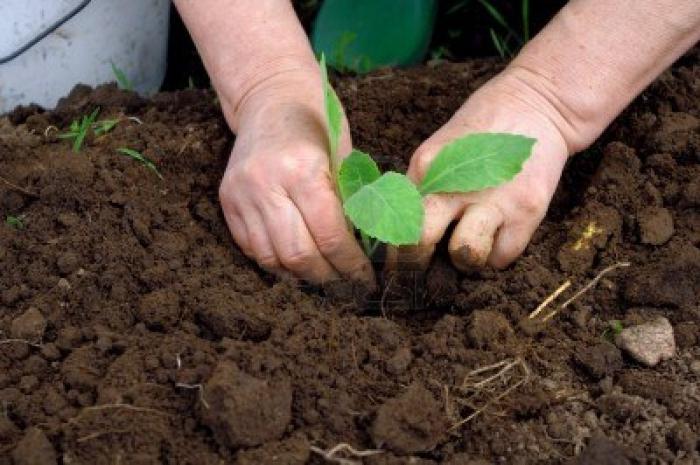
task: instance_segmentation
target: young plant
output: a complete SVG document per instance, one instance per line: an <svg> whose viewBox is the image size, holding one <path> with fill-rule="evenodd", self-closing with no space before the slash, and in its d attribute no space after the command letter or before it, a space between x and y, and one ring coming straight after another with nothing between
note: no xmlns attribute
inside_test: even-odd
<svg viewBox="0 0 700 465"><path fill-rule="evenodd" d="M459 138L444 146L433 160L419 186L415 186L405 175L390 171L382 174L371 156L358 150L353 150L350 155L341 162L338 156L338 148L342 126L342 106L328 79L324 55L320 61L323 85L326 120L330 150L330 166L346 215L359 231L365 252L371 257L379 242L397 246L418 244L421 236L424 218L423 197L429 194L444 193L466 193L496 186L508 181L521 171L523 164L530 156L535 140L521 135L501 133L476 133Z"/></svg>
<svg viewBox="0 0 700 465"><path fill-rule="evenodd" d="M610 320L608 323L608 327L602 332L601 337L609 341L610 342L614 342L615 338L621 333L624 328L622 322L619 320Z"/></svg>
<svg viewBox="0 0 700 465"><path fill-rule="evenodd" d="M85 139L90 129L92 129L95 136L103 135L114 129L120 120L118 119L108 119L95 121L101 109L98 107L89 115L85 115L79 120L74 120L71 124L68 131L57 136L62 139L69 139L73 141L73 151L78 153L81 149Z"/></svg>
<svg viewBox="0 0 700 465"><path fill-rule="evenodd" d="M65 133L59 134L58 137L62 139L68 139L73 141L73 152L78 153L82 147L84 141L89 129L91 129L100 110L98 107L89 115L85 115L79 120L74 120L71 124L68 131Z"/></svg>
<svg viewBox="0 0 700 465"><path fill-rule="evenodd" d="M113 61L111 64L112 70L118 85L122 89L132 91L133 89L133 83L129 79L124 71L118 67Z"/></svg>
<svg viewBox="0 0 700 465"><path fill-rule="evenodd" d="M9 226L13 227L17 229L22 229L24 228L24 224L21 217L17 216L7 215L6 218L5 223Z"/></svg>
<svg viewBox="0 0 700 465"><path fill-rule="evenodd" d="M163 177L153 162L138 151L128 148L123 147L117 149L117 153L118 152L131 158L141 163L156 174L162 181Z"/></svg>
<svg viewBox="0 0 700 465"><path fill-rule="evenodd" d="M119 119L107 119L98 121L93 124L93 131L96 136L104 135L114 129L119 122Z"/></svg>

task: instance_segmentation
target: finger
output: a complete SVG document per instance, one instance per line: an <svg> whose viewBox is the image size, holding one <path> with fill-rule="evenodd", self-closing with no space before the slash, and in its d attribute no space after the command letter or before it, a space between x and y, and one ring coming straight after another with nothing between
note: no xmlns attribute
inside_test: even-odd
<svg viewBox="0 0 700 465"><path fill-rule="evenodd" d="M467 207L462 217L455 228L449 242L448 248L453 264L459 269L465 271L474 267L484 267L491 253L497 231L504 221L503 213L496 207L490 204L481 204L477 203Z"/></svg>
<svg viewBox="0 0 700 465"><path fill-rule="evenodd" d="M242 213L241 217L244 218L250 250L250 257L256 261L262 268L271 273L282 275L284 270L281 264L273 245L261 213L256 208L246 208Z"/></svg>
<svg viewBox="0 0 700 465"><path fill-rule="evenodd" d="M387 266L388 270L397 269L426 269L437 246L450 224L461 212L463 208L462 204L455 196L448 194L440 195L428 195L424 200L425 217L422 235L419 244L415 246L404 246L397 249L393 248L388 249Z"/></svg>
<svg viewBox="0 0 700 465"><path fill-rule="evenodd" d="M322 255L312 237L299 211L290 199L285 197L278 197L275 201L275 208L263 212L263 217L271 239L272 245L282 266L298 277L307 281L320 284L339 279L339 274L329 262Z"/></svg>
<svg viewBox="0 0 700 465"><path fill-rule="evenodd" d="M501 228L496 236L492 250L487 261L489 265L499 269L505 268L517 258L520 256L527 246L532 235L537 227L537 222L533 225L511 226L505 226Z"/></svg>
<svg viewBox="0 0 700 465"><path fill-rule="evenodd" d="M252 251L245 223L241 217L236 214L225 214L226 221L232 236L234 240L242 252L247 256L252 257Z"/></svg>
<svg viewBox="0 0 700 465"><path fill-rule="evenodd" d="M221 205L225 220L234 240L243 253L247 255L250 250L247 231L246 230L245 224L239 214L232 201L228 201L224 202L222 199Z"/></svg>
<svg viewBox="0 0 700 465"><path fill-rule="evenodd" d="M352 280L362 282L371 287L375 284L374 272L368 258L362 250L347 224L341 205L331 186L329 181L327 185L310 184L294 187L291 193L291 199L297 207L319 251L340 274Z"/></svg>

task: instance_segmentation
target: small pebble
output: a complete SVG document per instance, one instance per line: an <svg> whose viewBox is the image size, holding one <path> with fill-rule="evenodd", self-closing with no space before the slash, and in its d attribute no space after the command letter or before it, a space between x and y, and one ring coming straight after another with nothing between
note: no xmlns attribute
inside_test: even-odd
<svg viewBox="0 0 700 465"><path fill-rule="evenodd" d="M68 275L75 271L79 268L79 259L77 255L73 252L70 251L65 253L58 258L56 263L60 273L64 276Z"/></svg>
<svg viewBox="0 0 700 465"><path fill-rule="evenodd" d="M56 342L56 346L60 349L65 351L69 351L74 348L79 346L82 340L82 333L79 328L72 326L67 326L59 330Z"/></svg>
<svg viewBox="0 0 700 465"><path fill-rule="evenodd" d="M21 315L14 319L11 324L11 333L14 338L27 340L31 342L35 342L41 340L46 326L46 321L44 317L38 309L31 307Z"/></svg>
<svg viewBox="0 0 700 465"><path fill-rule="evenodd" d="M396 375L403 373L407 369L411 362L413 358L410 348L405 347L399 348L396 352L387 362L386 368L389 373Z"/></svg>
<svg viewBox="0 0 700 465"><path fill-rule="evenodd" d="M39 385L39 381L37 377L32 375L27 376L22 376L20 380L19 386L20 390L26 394L33 392Z"/></svg>
<svg viewBox="0 0 700 465"><path fill-rule="evenodd" d="M690 363L690 370L696 375L700 376L700 360L696 360Z"/></svg>
<svg viewBox="0 0 700 465"><path fill-rule="evenodd" d="M41 353L44 358L49 361L54 361L60 359L61 355L59 350L54 343L45 343L41 349Z"/></svg>
<svg viewBox="0 0 700 465"><path fill-rule="evenodd" d="M634 359L643 364L649 367L655 367L660 361L670 359L675 354L676 346L673 329L669 321L665 317L661 317L653 321L643 324L629 327L623 329L616 339L617 345Z"/></svg>

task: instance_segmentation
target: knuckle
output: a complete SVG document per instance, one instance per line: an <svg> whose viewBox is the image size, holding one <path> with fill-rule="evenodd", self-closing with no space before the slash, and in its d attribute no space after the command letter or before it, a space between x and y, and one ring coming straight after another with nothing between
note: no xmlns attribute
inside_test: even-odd
<svg viewBox="0 0 700 465"><path fill-rule="evenodd" d="M279 268L280 263L276 256L272 254L258 254L255 258L259 265L264 268L270 270Z"/></svg>
<svg viewBox="0 0 700 465"><path fill-rule="evenodd" d="M219 186L218 193L219 200L222 206L225 210L233 207L234 203L232 184L228 175L225 175L224 178Z"/></svg>
<svg viewBox="0 0 700 465"><path fill-rule="evenodd" d="M416 151L412 159L411 164L412 170L417 177L417 178L422 179L427 172L434 157L434 151L431 147L426 145L421 145Z"/></svg>
<svg viewBox="0 0 700 465"><path fill-rule="evenodd" d="M537 186L528 186L527 190L521 191L517 197L518 198L517 207L521 216L532 217L540 219L545 215L549 201L550 196L545 190L540 188Z"/></svg>
<svg viewBox="0 0 700 465"><path fill-rule="evenodd" d="M337 232L321 235L315 239L318 247L322 253L327 254L332 254L336 253L342 249L345 242L345 235L341 233Z"/></svg>
<svg viewBox="0 0 700 465"><path fill-rule="evenodd" d="M299 250L297 251L289 252L284 255L280 259L282 264L287 268L293 270L299 270L308 268L312 264L313 260L313 255L312 251L308 250Z"/></svg>

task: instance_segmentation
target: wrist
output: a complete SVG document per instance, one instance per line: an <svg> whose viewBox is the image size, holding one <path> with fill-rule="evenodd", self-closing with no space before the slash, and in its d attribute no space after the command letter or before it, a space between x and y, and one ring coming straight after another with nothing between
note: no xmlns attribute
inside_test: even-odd
<svg viewBox="0 0 700 465"><path fill-rule="evenodd" d="M533 63L527 58L518 57L498 76L497 81L501 91L524 103L547 120L558 133L566 145L569 155L573 155L591 145L605 128L614 115L609 118L600 101L595 96L559 82L544 71L548 69L547 65Z"/></svg>
<svg viewBox="0 0 700 465"><path fill-rule="evenodd" d="M232 130L237 133L243 119L271 108L289 104L300 105L322 116L323 109L320 72L317 64L314 59L291 57L284 57L254 67L239 74L237 80L213 79L221 104L223 113ZM217 75L229 76L235 73L217 73Z"/></svg>

